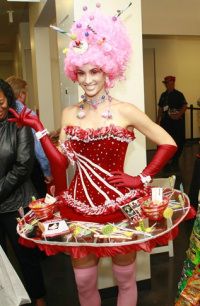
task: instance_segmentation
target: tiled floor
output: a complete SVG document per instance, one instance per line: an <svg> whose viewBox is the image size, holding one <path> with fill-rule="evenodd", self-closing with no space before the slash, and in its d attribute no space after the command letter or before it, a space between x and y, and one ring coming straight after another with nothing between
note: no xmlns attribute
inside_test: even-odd
<svg viewBox="0 0 200 306"><path fill-rule="evenodd" d="M138 306L173 306L177 289L177 285L180 275L182 269L183 261L185 257L185 252L188 246L189 236L192 226L192 221L185 221L180 227L180 233L174 242L174 249L175 253L174 257L170 258L167 253L151 255L151 287L144 289L139 288ZM42 261L42 265L44 273L47 291L47 297L48 306L79 306L75 282L69 257L60 253L59 255L46 258ZM180 170L176 172L177 178L177 188L182 181L186 192L188 192L189 188L195 155L198 150L198 144L187 144L184 150L180 165ZM109 290L110 297L102 300L102 306L116 306L116 297L112 294L116 295L115 290ZM162 176L168 176L171 174L164 172L159 175ZM149 159L151 155L151 152L149 152Z"/></svg>

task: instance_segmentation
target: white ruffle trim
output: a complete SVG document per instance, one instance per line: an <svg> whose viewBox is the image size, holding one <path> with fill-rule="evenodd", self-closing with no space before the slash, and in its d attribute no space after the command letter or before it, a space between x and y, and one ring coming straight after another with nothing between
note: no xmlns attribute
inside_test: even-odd
<svg viewBox="0 0 200 306"><path fill-rule="evenodd" d="M105 201L104 205L100 205L91 207L83 202L76 200L73 199L73 198L66 190L61 197L66 203L69 206L75 209L77 212L88 215L98 215L107 214L107 213L116 211L119 207L121 205L130 198L130 200L134 198L135 198L138 193L137 190L132 190L122 196L118 197L114 200L109 200Z"/></svg>

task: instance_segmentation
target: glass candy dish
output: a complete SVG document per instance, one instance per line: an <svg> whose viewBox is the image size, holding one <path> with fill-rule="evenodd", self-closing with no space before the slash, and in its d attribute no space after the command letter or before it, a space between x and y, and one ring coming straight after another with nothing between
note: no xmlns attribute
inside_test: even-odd
<svg viewBox="0 0 200 306"><path fill-rule="evenodd" d="M41 220L47 220L52 218L56 207L55 203L49 204L48 204L44 202L44 198L42 198L31 202L29 205L29 207L34 213L37 218Z"/></svg>
<svg viewBox="0 0 200 306"><path fill-rule="evenodd" d="M163 218L163 214L169 203L169 201L168 197L164 197L162 201L163 202L157 203L153 202L151 198L144 197L140 199L139 198L139 203L140 203L143 214L151 220L158 221L162 219Z"/></svg>

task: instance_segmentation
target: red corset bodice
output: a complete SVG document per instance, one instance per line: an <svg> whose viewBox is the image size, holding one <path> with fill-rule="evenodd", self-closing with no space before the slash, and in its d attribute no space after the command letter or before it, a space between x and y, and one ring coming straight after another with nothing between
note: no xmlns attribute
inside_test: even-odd
<svg viewBox="0 0 200 306"><path fill-rule="evenodd" d="M84 130L78 127L67 127L65 130L67 134L68 139L73 150L77 153L79 153L93 162L110 172L113 171L119 170L123 171L124 162L125 156L127 149L128 143L134 139L134 135L133 132L111 125L111 126L95 130L91 129Z"/></svg>
<svg viewBox="0 0 200 306"><path fill-rule="evenodd" d="M107 178L111 176L110 172L119 170L123 171L124 162L128 144L130 142L135 138L133 132L121 127L112 125L96 129L87 129L85 130L79 127L71 126L66 126L65 131L68 139L61 145L62 150L67 156L71 163L76 165L75 175L69 187L68 191L64 193L63 197L65 198L67 205L74 208L78 212L87 215L94 215L109 214L117 209L120 204L135 196L136 191L125 188L118 188L115 186L108 183Z"/></svg>

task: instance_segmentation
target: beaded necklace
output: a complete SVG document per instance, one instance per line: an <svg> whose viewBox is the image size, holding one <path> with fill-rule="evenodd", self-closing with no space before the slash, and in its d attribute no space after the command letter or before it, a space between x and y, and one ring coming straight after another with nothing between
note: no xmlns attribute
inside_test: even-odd
<svg viewBox="0 0 200 306"><path fill-rule="evenodd" d="M86 117L86 113L84 109L84 104L86 103L93 107L95 109L97 109L98 105L105 102L107 99L109 102L109 104L107 109L102 112L101 117L105 118L106 119L112 119L112 114L110 110L110 102L112 101L112 97L107 93L109 92L104 92L106 93L96 99L91 99L84 95L81 96L82 100L79 106L79 110L77 114L77 118L82 119L85 117Z"/></svg>

